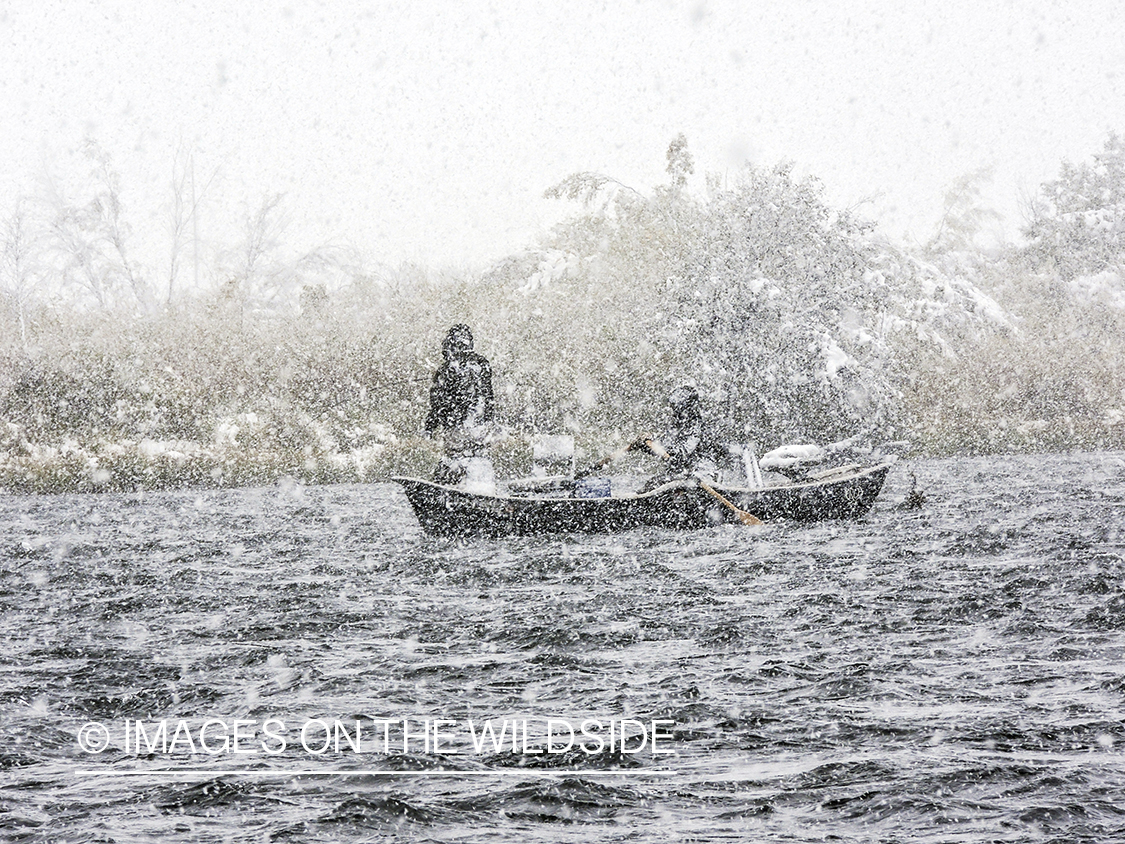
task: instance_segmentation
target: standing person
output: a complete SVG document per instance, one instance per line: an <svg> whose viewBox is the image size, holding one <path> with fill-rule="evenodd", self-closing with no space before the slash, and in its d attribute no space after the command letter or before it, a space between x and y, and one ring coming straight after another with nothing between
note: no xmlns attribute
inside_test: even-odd
<svg viewBox="0 0 1125 844"><path fill-rule="evenodd" d="M486 435L493 419L494 405L491 368L487 359L473 350L473 337L468 325L458 324L449 329L442 345L443 363L435 373L430 391L430 410L425 422L426 435L433 435L440 430L443 434L444 454L435 471L434 482L453 486L466 478L468 459L487 457Z"/></svg>

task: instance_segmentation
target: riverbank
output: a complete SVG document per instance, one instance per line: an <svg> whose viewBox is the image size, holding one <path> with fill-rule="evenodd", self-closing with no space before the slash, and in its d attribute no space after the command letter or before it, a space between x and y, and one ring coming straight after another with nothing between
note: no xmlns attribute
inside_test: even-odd
<svg viewBox="0 0 1125 844"><path fill-rule="evenodd" d="M71 438L53 444L37 444L11 435L0 452L0 492L11 494L129 492L143 490L212 489L266 486L287 478L302 484L374 483L399 475L428 477L440 456L440 443L419 436L399 437L385 430L379 439L350 450L306 447L295 449L242 446L233 441L207 444L184 440L152 439L86 442ZM1071 419L1055 420L1003 421L976 431L967 424L924 432L924 437L903 440L910 445L895 450L912 458L1110 451L1125 451L1125 425L1076 426ZM493 459L501 476L511 477L529 474L531 466L530 436L512 433L493 448ZM579 443L579 462L609 453L621 444L609 436Z"/></svg>

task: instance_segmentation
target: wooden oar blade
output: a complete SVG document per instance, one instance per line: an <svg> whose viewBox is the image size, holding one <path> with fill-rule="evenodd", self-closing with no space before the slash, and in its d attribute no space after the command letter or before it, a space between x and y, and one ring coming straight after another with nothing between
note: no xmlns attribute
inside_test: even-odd
<svg viewBox="0 0 1125 844"><path fill-rule="evenodd" d="M750 526L763 525L761 520L749 513L740 509L724 496L712 487L700 480L699 484L703 489L718 500L725 506L732 511L743 525Z"/></svg>

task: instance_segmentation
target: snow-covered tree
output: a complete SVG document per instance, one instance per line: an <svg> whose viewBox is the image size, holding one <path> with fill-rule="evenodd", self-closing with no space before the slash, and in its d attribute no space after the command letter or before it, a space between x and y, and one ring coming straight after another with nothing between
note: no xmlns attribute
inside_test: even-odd
<svg viewBox="0 0 1125 844"><path fill-rule="evenodd" d="M1035 267L1055 271L1063 280L1110 271L1120 275L1125 263L1125 138L1115 133L1110 133L1101 152L1093 155L1093 161L1074 164L1064 161L1058 178L1043 184L1029 209L1029 221L1023 232L1029 242L1025 254Z"/></svg>
<svg viewBox="0 0 1125 844"><path fill-rule="evenodd" d="M132 230L126 219L119 176L108 153L94 141L88 140L83 153L91 164L88 182L89 197L83 202L72 202L53 184L46 201L52 210L48 236L49 246L62 286L103 308L134 307L148 308L153 302L152 292L143 267L132 256Z"/></svg>
<svg viewBox="0 0 1125 844"><path fill-rule="evenodd" d="M0 233L0 293L10 306L16 320L21 345L26 352L28 345L28 327L29 311L32 299L43 278L44 268L41 259L42 244L34 226L30 221L26 203L20 200L14 210L3 222L3 227Z"/></svg>
<svg viewBox="0 0 1125 844"><path fill-rule="evenodd" d="M557 337L567 338L564 359L585 374L598 406L624 410L639 423L647 417L637 406L659 409L664 395L678 383L694 383L711 404L728 437L770 443L800 439L826 440L847 437L865 429L883 436L895 436L901 394L920 355L952 355L964 323L1001 324L1005 319L997 304L967 280L873 240L868 225L824 203L822 186L814 179L796 179L788 163L769 168L747 167L724 189L714 181L707 201L696 200L686 189L686 168L669 166L672 182L645 195L600 174L575 174L547 194L583 199L585 212L557 229L543 251L543 263L523 284L527 295L556 298L551 310L560 314ZM678 138L669 150L669 163L689 160L685 142ZM614 378L604 378L598 367L611 367Z"/></svg>

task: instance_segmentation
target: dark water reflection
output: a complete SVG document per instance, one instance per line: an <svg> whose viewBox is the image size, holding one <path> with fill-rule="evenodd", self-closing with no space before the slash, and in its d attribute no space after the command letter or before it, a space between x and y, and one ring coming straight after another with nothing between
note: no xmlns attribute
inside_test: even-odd
<svg viewBox="0 0 1125 844"><path fill-rule="evenodd" d="M0 497L0 583L4 670L0 685L0 838L31 841L372 841L393 835L423 841L693 840L1102 841L1125 839L1125 455L1097 455L922 461L897 466L872 514L860 523L537 539L455 542L421 536L402 495L387 485L99 496ZM674 755L475 753L461 729L440 757L422 752L309 755L292 744L280 755L125 753L119 734L126 720L272 718L294 725L313 718L370 726L379 719L670 719ZM98 756L81 752L75 734L89 720L109 725L112 745ZM899 511L911 471L929 497L922 511Z"/></svg>

